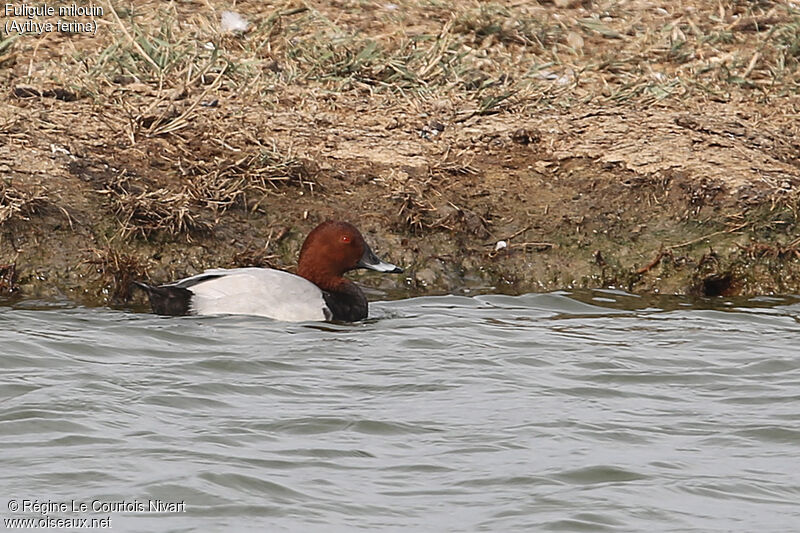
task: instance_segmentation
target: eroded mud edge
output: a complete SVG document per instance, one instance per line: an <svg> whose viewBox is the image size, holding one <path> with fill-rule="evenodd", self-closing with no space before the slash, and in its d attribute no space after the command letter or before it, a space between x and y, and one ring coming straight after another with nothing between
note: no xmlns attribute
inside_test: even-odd
<svg viewBox="0 0 800 533"><path fill-rule="evenodd" d="M304 235L317 223L327 218L347 218L360 226L379 254L407 269L402 277L353 274L364 285L378 289L371 298L398 298L423 294L496 292L519 293L562 289L613 287L636 293L669 293L712 296L800 293L800 258L797 222L797 199L789 192L750 187L728 190L720 183L664 172L642 175L617 165L584 158L564 158L519 151L485 156L470 167L433 172L425 166L394 168L391 179L381 164L338 165L318 174L316 191L301 187L278 188L221 214L205 213L211 229L179 233L121 234L119 217L110 209L96 175L88 176L86 166L74 168L64 179L61 198L47 200L29 217L7 221L0 229L3 233L0 289L6 297L30 299L67 299L83 305L141 305L141 296L132 298L128 284L132 278L163 282L210 268L256 265L292 269Z"/></svg>

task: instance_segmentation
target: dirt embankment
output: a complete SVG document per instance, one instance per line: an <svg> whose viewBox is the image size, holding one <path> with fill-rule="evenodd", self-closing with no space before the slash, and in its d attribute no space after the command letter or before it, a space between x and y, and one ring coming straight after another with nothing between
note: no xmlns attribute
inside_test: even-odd
<svg viewBox="0 0 800 533"><path fill-rule="evenodd" d="M463 291L530 291L613 286L629 290L719 295L800 292L800 234L797 223L800 171L797 142L799 14L786 2L587 2L462 4L454 10L432 7L429 2L256 4L237 7L250 25L244 33L227 32L219 25L224 2L142 3L128 10L105 3L96 36L55 33L0 38L0 76L6 89L0 112L0 295L30 298L64 297L87 304L127 302L131 278L165 281L218 266L268 265L291 269L304 234L322 219L343 218L358 224L379 253L408 269L402 279L357 274L363 283L393 295Z"/></svg>

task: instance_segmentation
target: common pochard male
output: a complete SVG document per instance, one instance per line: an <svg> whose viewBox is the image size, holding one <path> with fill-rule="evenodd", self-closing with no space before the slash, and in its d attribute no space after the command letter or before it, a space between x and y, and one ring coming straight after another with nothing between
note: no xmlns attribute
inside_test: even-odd
<svg viewBox="0 0 800 533"><path fill-rule="evenodd" d="M133 283L147 292L153 311L163 315L192 315L235 314L258 315L284 321L319 321L332 320L353 322L366 318L368 313L367 299L361 289L352 281L343 277L343 273L359 268L365 268L385 273L403 273L402 269L392 264L381 261L372 251L357 228L350 223L338 221L325 221L311 231L302 245L298 262L297 275L281 270L254 267L230 269L215 269L165 285L153 286L139 282Z"/></svg>

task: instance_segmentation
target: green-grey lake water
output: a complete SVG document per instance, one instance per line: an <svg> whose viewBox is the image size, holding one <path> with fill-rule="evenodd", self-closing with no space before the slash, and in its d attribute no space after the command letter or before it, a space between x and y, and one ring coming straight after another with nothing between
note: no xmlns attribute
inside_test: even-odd
<svg viewBox="0 0 800 533"><path fill-rule="evenodd" d="M108 519L113 531L185 532L344 531L563 531L788 532L800 530L800 301L799 297L693 300L674 297L638 297L614 290L516 296L497 295L424 297L372 303L370 320L357 324L287 324L254 317L161 317L128 311L26 302L0 305L0 519L39 519ZM144 512L135 506L185 503L184 509ZM89 511L62 510L60 504L89 505Z"/></svg>

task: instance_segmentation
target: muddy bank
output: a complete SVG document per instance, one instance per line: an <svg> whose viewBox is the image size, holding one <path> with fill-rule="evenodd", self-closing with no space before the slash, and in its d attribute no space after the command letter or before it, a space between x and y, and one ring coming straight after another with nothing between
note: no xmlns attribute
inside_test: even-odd
<svg viewBox="0 0 800 533"><path fill-rule="evenodd" d="M579 117L549 117L523 123L501 124L475 135L476 141L456 157L447 154L447 133L436 143L407 132L405 147L369 157L371 148L358 146L374 132L366 129L344 149L301 162L291 183L265 184L259 194L237 198L224 212L180 196L172 197L152 183L160 173L151 169L153 162L117 148L104 159L27 149L29 157L48 160L60 180L57 198L44 180L27 184L17 178L5 187L5 197L28 199L2 226L2 255L4 292L31 298L61 297L89 304L127 302L130 279L169 280L219 266L271 266L292 269L304 235L321 220L340 217L358 224L379 253L408 270L401 279L360 274L362 282L395 295L476 291L522 292L612 286L634 292L659 292L716 296L799 292L800 275L796 183L790 164L771 159L771 170L784 172L779 188L734 172L732 181L707 173L708 159L690 153L665 159L662 169L642 150L630 150L631 157L619 162L621 152L581 153L587 141L570 129L565 134L547 127L548 123L580 125ZM688 132L695 147L702 142L715 151L723 150L713 129ZM725 139L740 156L748 152L747 139ZM677 130L683 114L660 116L659 122ZM616 116L641 125L643 117ZM563 147L564 137L569 137L576 147ZM147 195L140 181L159 194ZM189 153L202 160L202 149ZM757 165L751 158L741 165Z"/></svg>
<svg viewBox="0 0 800 533"><path fill-rule="evenodd" d="M164 19L181 28L193 20L193 41L215 43L227 61L173 36L176 58L156 70L142 55L158 52L131 42L135 21L124 13L95 40L60 34L39 45L22 37L0 59L0 73L10 88L0 109L0 294L16 298L63 298L86 304L127 305L131 278L163 282L213 267L266 266L293 269L303 236L321 220L340 217L358 225L378 253L407 270L402 278L355 274L380 297L457 292L518 292L610 287L633 291L718 296L800 292L800 232L797 219L800 184L796 116L798 100L793 91L758 90L761 72L771 68L764 43L798 20L795 15L767 2L759 12L726 12L728 24L718 21L718 10L677 12L608 8L602 18L594 5L562 8L546 3L525 14L464 8L456 14L412 3L403 15L419 24L391 34L394 9L376 14L345 6L338 31L351 40L326 42L332 58L312 64L300 46L321 46L326 5L281 12L267 3L244 14L257 24L245 35L223 35L213 28L219 14L191 1ZM750 59L737 66L753 85L717 78L714 91L663 93L670 79L697 81L723 52ZM631 46L656 34L674 42L676 27L684 34L684 46L697 46L693 58L664 55L655 40L653 56L630 60ZM773 30L735 25L742 37L710 46L703 36L745 17L766 17ZM569 60L530 71L544 53L569 56ZM103 64L101 43L118 45L119 62ZM627 64L599 68L596 61L613 53L630 58ZM535 33L508 20L532 20L553 32ZM83 50L83 63L62 62L69 46ZM668 78L642 73L644 63ZM638 88L625 73L651 83ZM595 19L618 38L585 22ZM357 31L369 31L374 41L364 41ZM783 80L791 88L794 69ZM696 63L697 71L678 71Z"/></svg>

